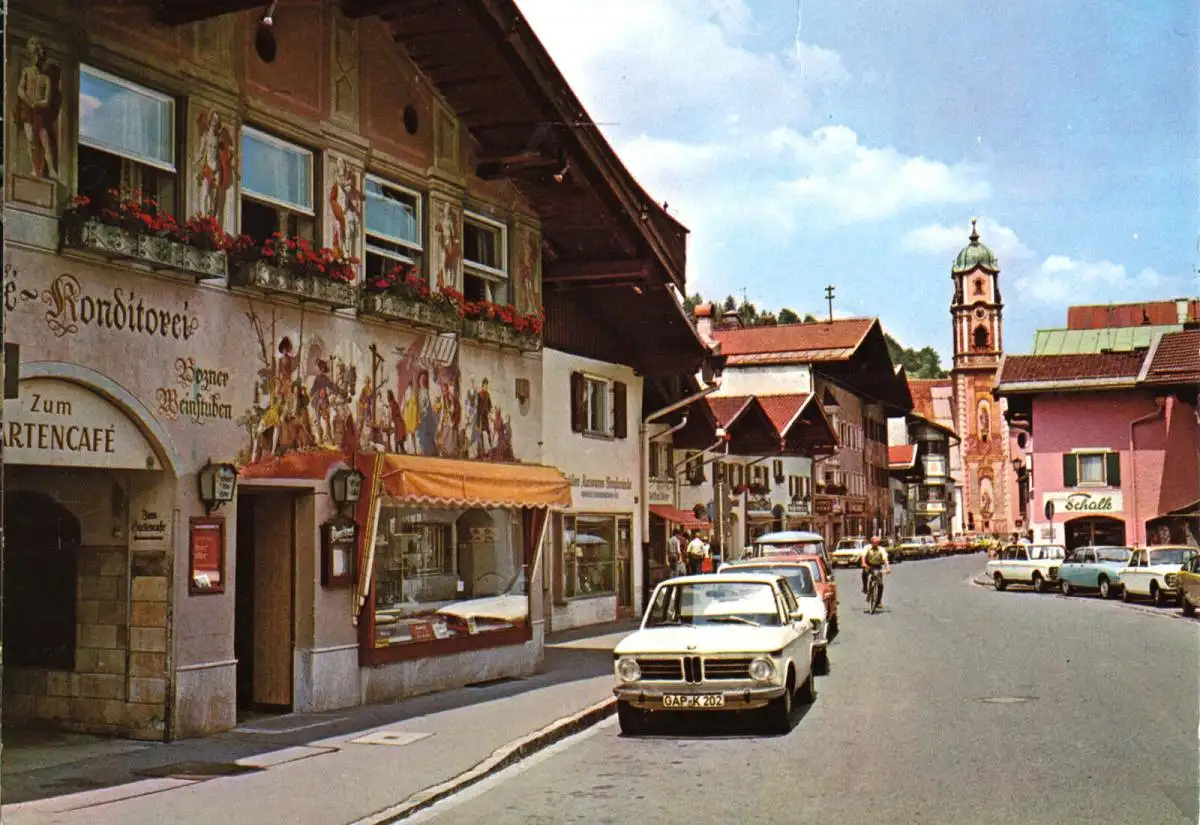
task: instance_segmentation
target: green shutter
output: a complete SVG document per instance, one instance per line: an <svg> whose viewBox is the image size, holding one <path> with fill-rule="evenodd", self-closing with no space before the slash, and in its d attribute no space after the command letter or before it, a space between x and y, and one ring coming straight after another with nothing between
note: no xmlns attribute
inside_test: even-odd
<svg viewBox="0 0 1200 825"><path fill-rule="evenodd" d="M1076 487L1078 483L1078 468L1076 455L1072 453L1065 453L1063 456L1063 482L1065 487Z"/></svg>
<svg viewBox="0 0 1200 825"><path fill-rule="evenodd" d="M1120 474L1120 454L1117 452L1109 452L1106 456L1106 485L1114 487L1119 487L1121 483Z"/></svg>

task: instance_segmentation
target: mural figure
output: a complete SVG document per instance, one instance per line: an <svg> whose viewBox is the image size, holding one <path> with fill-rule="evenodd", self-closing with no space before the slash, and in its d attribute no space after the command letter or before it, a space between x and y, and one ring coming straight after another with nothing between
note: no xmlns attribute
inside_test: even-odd
<svg viewBox="0 0 1200 825"><path fill-rule="evenodd" d="M980 399L978 406L978 431L979 439L985 442L989 440L991 419L990 418L990 403L985 399Z"/></svg>
<svg viewBox="0 0 1200 825"><path fill-rule="evenodd" d="M44 45L38 37L32 37L27 41L28 65L22 70L17 90L16 121L22 128L30 171L35 177L58 181L59 116L62 108L61 66L47 59Z"/></svg>
<svg viewBox="0 0 1200 825"><path fill-rule="evenodd" d="M538 292L537 265L537 256L539 252L539 243L533 232L526 230L521 234L520 255L518 270L520 289L520 306L522 311L530 313L540 310L540 296Z"/></svg>
<svg viewBox="0 0 1200 825"><path fill-rule="evenodd" d="M992 480L990 477L982 477L979 482L980 510L981 515L985 518L989 518L993 512L993 504L994 500Z"/></svg>
<svg viewBox="0 0 1200 825"><path fill-rule="evenodd" d="M235 158L235 143L230 128L223 122L219 112L212 110L197 115L197 144L195 160L195 180L198 188L200 211L204 214L216 218L221 226L226 226L226 210L228 193L234 182Z"/></svg>
<svg viewBox="0 0 1200 825"><path fill-rule="evenodd" d="M332 237L331 248L340 256L352 257L357 256L358 245L362 224L362 214L363 194L357 170L347 159L339 157L336 161L334 179L329 191L329 201L332 219Z"/></svg>
<svg viewBox="0 0 1200 825"><path fill-rule="evenodd" d="M440 212L434 231L438 239L437 282L438 289L445 287L459 288L458 271L462 253L460 238L460 216L456 207L449 203L441 203Z"/></svg>

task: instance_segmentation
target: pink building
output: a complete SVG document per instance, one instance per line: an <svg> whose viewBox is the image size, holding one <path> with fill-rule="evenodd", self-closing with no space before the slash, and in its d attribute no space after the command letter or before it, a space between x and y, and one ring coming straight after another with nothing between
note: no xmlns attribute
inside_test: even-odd
<svg viewBox="0 0 1200 825"><path fill-rule="evenodd" d="M1196 395L1200 384L1200 329L1157 335L1147 350L1063 355L1010 355L1002 363L996 394L1007 401L1019 512L1038 540L1053 540L1067 545L1185 543L1200 544L1200 420Z"/></svg>

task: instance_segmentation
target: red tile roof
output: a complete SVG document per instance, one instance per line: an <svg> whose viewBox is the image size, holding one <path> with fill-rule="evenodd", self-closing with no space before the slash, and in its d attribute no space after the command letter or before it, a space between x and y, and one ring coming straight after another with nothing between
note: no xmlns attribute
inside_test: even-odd
<svg viewBox="0 0 1200 825"><path fill-rule="evenodd" d="M877 321L873 318L837 319L831 322L816 322L745 328L714 329L712 335L721 345L721 354L732 358L735 364L742 356L771 356L776 363L788 360L848 360Z"/></svg>
<svg viewBox="0 0 1200 825"><path fill-rule="evenodd" d="M916 450L916 445L897 445L893 446L889 445L888 450L888 460L890 469L906 469L911 467L915 464Z"/></svg>
<svg viewBox="0 0 1200 825"><path fill-rule="evenodd" d="M1164 334L1153 352L1152 358L1143 380L1150 383L1191 383L1200 382L1200 329Z"/></svg>
<svg viewBox="0 0 1200 825"><path fill-rule="evenodd" d="M1093 379L1136 379L1141 370L1145 355L1143 351L1052 355L1011 355L1004 358L998 380L999 385L1033 382L1066 382Z"/></svg>
<svg viewBox="0 0 1200 825"><path fill-rule="evenodd" d="M800 394L758 395L757 397L778 433L784 434L809 397L805 392Z"/></svg>
<svg viewBox="0 0 1200 825"><path fill-rule="evenodd" d="M753 396L709 396L706 400L713 414L718 426L725 428L744 410L753 399Z"/></svg>
<svg viewBox="0 0 1200 825"><path fill-rule="evenodd" d="M1068 307L1068 329L1098 329L1140 326L1144 324L1155 325L1174 325L1180 323L1177 300L1159 301L1106 305L1089 305ZM1200 320L1200 299L1187 299L1187 319L1192 320Z"/></svg>
<svg viewBox="0 0 1200 825"><path fill-rule="evenodd" d="M908 381L910 392L914 403L913 412L922 417L934 421L938 420L934 412L933 389L940 386L951 387L951 379L921 379L909 377Z"/></svg>

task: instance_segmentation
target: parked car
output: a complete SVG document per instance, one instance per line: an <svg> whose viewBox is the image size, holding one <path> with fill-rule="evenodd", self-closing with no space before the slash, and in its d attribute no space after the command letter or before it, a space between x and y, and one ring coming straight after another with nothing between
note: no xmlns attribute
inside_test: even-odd
<svg viewBox="0 0 1200 825"><path fill-rule="evenodd" d="M791 557L809 564L817 591L825 603L829 625L829 635L831 639L839 633L838 612L838 590L832 574L832 570L821 556L809 554L800 554L795 557Z"/></svg>
<svg viewBox="0 0 1200 825"><path fill-rule="evenodd" d="M1050 544L1011 544L1006 546L993 558L987 562L987 573L992 579L997 591L1003 591L1011 584L1031 585L1038 593L1045 592L1058 578L1060 565L1066 554L1063 546Z"/></svg>
<svg viewBox="0 0 1200 825"><path fill-rule="evenodd" d="M1120 571L1128 564L1133 552L1132 548L1116 546L1079 547L1065 558L1059 568L1060 587L1063 595L1069 596L1077 590L1098 590L1102 598L1113 598L1121 589Z"/></svg>
<svg viewBox="0 0 1200 825"><path fill-rule="evenodd" d="M889 558L895 557L904 560L926 558L933 554L934 544L931 536L910 536L901 538L895 551L889 553Z"/></svg>
<svg viewBox="0 0 1200 825"><path fill-rule="evenodd" d="M718 574L756 573L782 576L787 580L798 600L800 609L810 621L814 630L813 655L814 668L818 674L826 674L829 668L828 645L830 634L829 612L824 601L815 586L810 566L807 562L789 557L774 557L766 559L744 559L732 562L723 563L718 570Z"/></svg>
<svg viewBox="0 0 1200 825"><path fill-rule="evenodd" d="M1179 572L1179 596L1180 604L1183 614L1187 616L1194 616L1198 607L1200 607L1200 554L1196 554Z"/></svg>
<svg viewBox="0 0 1200 825"><path fill-rule="evenodd" d="M824 537L819 533L800 531L783 531L764 534L755 539L749 555L756 557L766 557L774 555L791 555L800 553L821 555L827 566L832 570L834 563L831 555L825 544Z"/></svg>
<svg viewBox="0 0 1200 825"><path fill-rule="evenodd" d="M658 584L638 630L621 640L614 650L618 723L623 733L633 736L645 730L650 714L677 710L694 712L762 710L772 730L783 733L789 731L793 698L808 704L815 700L816 690L812 666L813 628L786 579L777 575L729 574L679 577Z"/></svg>
<svg viewBox="0 0 1200 825"><path fill-rule="evenodd" d="M1135 549L1127 566L1120 571L1123 601L1130 602L1138 598L1150 598L1156 606L1164 606L1177 598L1180 571L1196 553L1196 549L1183 545L1160 545Z"/></svg>
<svg viewBox="0 0 1200 825"><path fill-rule="evenodd" d="M864 537L841 538L832 554L833 566L856 567L861 564L862 557L870 545L869 540Z"/></svg>

